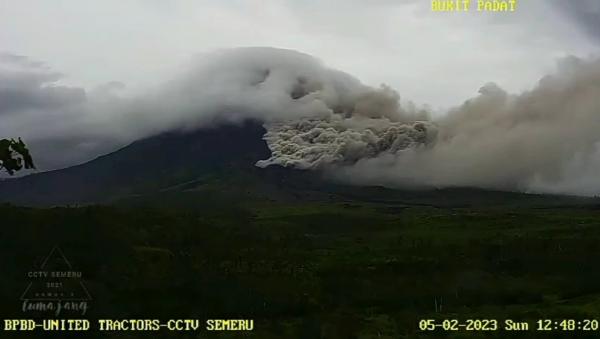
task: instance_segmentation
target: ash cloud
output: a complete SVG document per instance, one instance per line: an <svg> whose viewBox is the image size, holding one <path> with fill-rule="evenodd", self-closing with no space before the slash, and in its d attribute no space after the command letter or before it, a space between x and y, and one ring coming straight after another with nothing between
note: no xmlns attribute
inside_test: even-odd
<svg viewBox="0 0 600 339"><path fill-rule="evenodd" d="M134 97L120 97L119 90L124 84L113 82L90 91L58 85L61 78L44 66L24 58L6 57L1 62L30 70L10 80L11 86L22 89L24 98L39 98L40 93L52 98L40 108L38 99L22 100L0 116L0 133L3 137L22 136L29 142L40 166L47 169L71 165L112 150L138 139L166 131L179 130L183 131L226 123L236 123L250 118L264 121L268 131L264 137L272 151L272 157L259 162L258 166L278 165L299 168L319 169L336 179L361 185L378 184L389 186L470 186L516 190L594 195L600 191L600 182L596 174L600 168L600 61L570 57L561 61L556 73L543 78L534 89L517 95L508 93L493 83L483 86L477 96L438 118L431 118L427 110L401 101L398 94L389 87L372 88L347 74L327 67L311 56L293 51L270 48L240 48L220 51L201 56L181 74L142 95ZM0 68L0 78L7 79L9 73ZM27 80L33 70L37 71L35 80ZM48 92L48 86L62 89Z"/></svg>
<svg viewBox="0 0 600 339"><path fill-rule="evenodd" d="M373 158L385 153L396 153L409 148L425 146L434 142L437 132L436 126L428 120L428 112L421 110L417 112L413 106L408 109L401 108L398 102L399 96L392 90L385 86L378 90L371 90L357 96L351 105L344 110L332 112L325 117L267 124L267 131L265 138L272 152L271 158L258 162L256 166L263 167L274 165L307 169L322 169L336 165L349 165L366 158Z"/></svg>
<svg viewBox="0 0 600 339"><path fill-rule="evenodd" d="M442 187L447 186L472 186L527 191L541 191L593 195L598 194L600 187L597 177L600 152L600 60L587 61L571 57L560 61L557 73L544 77L535 88L519 95L510 95L494 84L483 86L478 96L466 102L436 121L439 133L436 143L430 148L412 148L396 154L386 154L376 158L359 160L355 165L339 169L337 176L359 183L381 184L394 186L414 184Z"/></svg>
<svg viewBox="0 0 600 339"><path fill-rule="evenodd" d="M336 165L352 163L364 157L374 157L385 152L396 152L402 149L429 143L435 136L435 127L428 119L428 113L409 104L401 106L399 94L385 85L377 89L364 85L360 81L345 73L330 69L313 57L293 51L270 48L244 48L233 50L220 51L199 62L192 71L161 89L148 101L144 100L132 103L143 108L137 110L145 113L149 118L160 120L136 119L146 121L145 130L181 128L185 130L225 122L237 122L250 118L264 121L268 129L265 138L273 154L271 158L257 163L260 167L277 165L307 169L319 169ZM147 114L158 109L170 114Z"/></svg>

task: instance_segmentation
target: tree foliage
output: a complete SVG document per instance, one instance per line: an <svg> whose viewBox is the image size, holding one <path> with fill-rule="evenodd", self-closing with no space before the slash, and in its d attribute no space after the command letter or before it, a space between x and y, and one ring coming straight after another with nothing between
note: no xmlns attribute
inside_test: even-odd
<svg viewBox="0 0 600 339"><path fill-rule="evenodd" d="M0 139L0 170L5 170L11 175L24 168L27 169L31 169L35 168L33 160L25 143L19 138L18 140L10 139Z"/></svg>

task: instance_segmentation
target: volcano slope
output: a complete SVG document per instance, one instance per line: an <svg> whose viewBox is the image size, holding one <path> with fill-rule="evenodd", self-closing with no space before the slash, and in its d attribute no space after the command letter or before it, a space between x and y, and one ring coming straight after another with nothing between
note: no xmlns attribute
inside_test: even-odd
<svg viewBox="0 0 600 339"><path fill-rule="evenodd" d="M84 282L93 298L85 318L135 319L201 319L201 337L224 338L224 333L204 331L206 319L254 319L254 329L251 333L231 332L228 337L289 338L421 338L437 336L418 327L421 319L497 319L499 330L483 333L488 337L505 338L504 320L528 321L531 330L518 335L524 338L548 337L548 333L535 331L538 319L593 319L600 316L600 273L595 269L600 257L600 205L597 199L501 192L464 188L437 190L393 190L380 187L358 187L329 183L316 173L273 167L258 169L253 163L269 156L260 124L250 123L182 134L170 133L138 141L116 152L72 168L29 176L0 184L2 199L8 202L0 207L0 265L4 268L0 312L6 318L23 318L21 295L29 282L25 272L58 245L74 268L82 272ZM196 338L199 334L161 331L160 337ZM90 333L89 337L125 337L124 332ZM461 338L465 331L438 331L437 335ZM48 314L29 311L27 318L48 318ZM572 336L567 332L554 332L553 338ZM82 315L66 311L60 316L74 318Z"/></svg>

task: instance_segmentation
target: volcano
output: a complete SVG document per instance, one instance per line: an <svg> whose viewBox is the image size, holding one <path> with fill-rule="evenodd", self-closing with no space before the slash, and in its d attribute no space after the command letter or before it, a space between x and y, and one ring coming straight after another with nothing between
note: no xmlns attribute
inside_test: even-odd
<svg viewBox="0 0 600 339"><path fill-rule="evenodd" d="M112 153L102 156L83 164L63 169L29 175L21 178L4 180L0 184L0 200L18 204L35 205L55 205L101 203L129 197L157 193L204 183L208 181L214 182L216 177L223 179L241 177L256 177L261 170L253 165L259 160L269 158L270 152L266 143L262 138L266 131L261 124L255 121L246 121L240 124L231 124L188 132L177 131L165 133L139 140ZM274 173L278 170L266 172Z"/></svg>
<svg viewBox="0 0 600 339"><path fill-rule="evenodd" d="M319 171L294 169L273 165L264 168L256 167L257 161L269 158L272 154L264 138L266 131L262 123L254 120L247 120L237 124L230 123L191 131L173 131L138 140L116 151L79 165L63 169L33 174L18 178L0 181L0 202L29 206L83 205L140 202L164 205L183 200L194 207L212 205L231 205L236 202L269 201L328 201L347 202L358 201L379 204L398 204L460 207L474 205L522 204L520 203L547 205L588 203L595 200L564 196L554 196L492 191L473 188L445 188L396 189L377 186L372 187L356 186L331 181Z"/></svg>

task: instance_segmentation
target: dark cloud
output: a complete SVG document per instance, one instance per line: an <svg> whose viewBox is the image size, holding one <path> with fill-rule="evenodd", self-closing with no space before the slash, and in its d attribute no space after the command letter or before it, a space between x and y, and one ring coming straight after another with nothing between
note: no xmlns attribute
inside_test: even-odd
<svg viewBox="0 0 600 339"><path fill-rule="evenodd" d="M0 54L0 115L13 114L24 111L39 110L58 109L85 101L85 91L81 88L63 86L55 83L63 77L60 73L54 72L40 62L31 60L27 57L8 53Z"/></svg>
<svg viewBox="0 0 600 339"><path fill-rule="evenodd" d="M48 69L46 65L43 62L30 60L29 58L25 56L8 53L0 53L0 63L15 64L24 66L32 68L43 68Z"/></svg>
<svg viewBox="0 0 600 339"><path fill-rule="evenodd" d="M600 43L600 1L596 0L575 0L571 1L567 0L552 0L552 3L556 6L567 16L583 29L587 34L597 42Z"/></svg>
<svg viewBox="0 0 600 339"><path fill-rule="evenodd" d="M98 136L91 128L83 128L86 115L90 108L89 97L83 88L61 85L62 74L51 70L45 63L31 59L25 56L8 53L0 53L0 138L24 138L32 151L38 168L44 170L62 167L87 160L103 151L109 150L108 146L114 146L114 142ZM118 87L118 84L110 84L105 87Z"/></svg>

